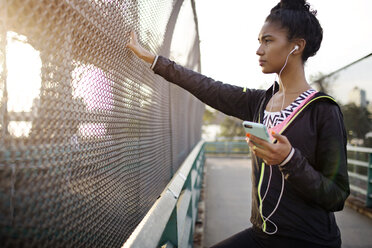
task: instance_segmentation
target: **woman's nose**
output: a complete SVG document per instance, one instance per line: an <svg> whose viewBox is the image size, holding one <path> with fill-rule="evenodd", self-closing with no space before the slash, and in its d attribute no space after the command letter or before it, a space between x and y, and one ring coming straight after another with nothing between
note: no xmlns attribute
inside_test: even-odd
<svg viewBox="0 0 372 248"><path fill-rule="evenodd" d="M256 55L261 56L262 56L264 52L261 46L260 45L256 51Z"/></svg>

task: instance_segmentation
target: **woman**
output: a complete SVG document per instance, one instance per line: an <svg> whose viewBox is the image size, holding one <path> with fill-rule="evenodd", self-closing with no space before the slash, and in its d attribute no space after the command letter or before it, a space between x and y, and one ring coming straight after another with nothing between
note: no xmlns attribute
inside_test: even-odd
<svg viewBox="0 0 372 248"><path fill-rule="evenodd" d="M341 237L333 212L342 210L349 191L346 158L346 137L341 110L332 98L311 88L305 78L304 65L308 58L316 54L322 41L322 29L316 17L316 12L311 10L309 4L304 0L283 0L272 9L259 34L259 47L257 53L263 73L276 73L280 81L266 91L243 88L222 83L184 68L161 56L155 56L141 47L133 33L130 43L127 45L137 56L150 63L155 73L187 90L205 103L227 114L246 120L264 123L271 131L273 142L268 142L253 136L248 137L247 141L253 153L252 162L252 204L251 221L253 226L214 246L221 247L341 247Z"/></svg>

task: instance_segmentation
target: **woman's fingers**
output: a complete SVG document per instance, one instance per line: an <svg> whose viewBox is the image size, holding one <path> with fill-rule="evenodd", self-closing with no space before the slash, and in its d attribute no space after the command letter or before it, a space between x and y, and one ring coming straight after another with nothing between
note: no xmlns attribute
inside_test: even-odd
<svg viewBox="0 0 372 248"><path fill-rule="evenodd" d="M134 51L136 46L138 45L137 38L135 32L131 31L130 36L129 43L126 44L126 47L129 48L133 51Z"/></svg>
<svg viewBox="0 0 372 248"><path fill-rule="evenodd" d="M133 30L132 32L131 30L130 35L129 43L126 44L126 47L131 49L132 51L138 55L138 53L140 49L138 42L136 33Z"/></svg>
<svg viewBox="0 0 372 248"><path fill-rule="evenodd" d="M254 154L261 157L264 153L265 154L267 149L264 147L268 144L264 144L266 143L270 144L268 142L256 137L252 135L250 135L248 139L248 136L246 139L250 148Z"/></svg>
<svg viewBox="0 0 372 248"><path fill-rule="evenodd" d="M284 160L289 153L291 148L291 144L285 136L278 134L273 133L273 136L279 141L275 144L273 144L257 137L251 135L247 141L253 153L258 157L262 158L266 164L270 165L274 165L279 164Z"/></svg>
<svg viewBox="0 0 372 248"><path fill-rule="evenodd" d="M131 40L137 39L136 38L136 33L133 31L131 31L130 34L131 38L130 36Z"/></svg>
<svg viewBox="0 0 372 248"><path fill-rule="evenodd" d="M261 158L266 162L264 163L271 164L267 161L271 161L271 152L267 149L262 146L261 146L250 141L249 145L253 153L257 156Z"/></svg>
<svg viewBox="0 0 372 248"><path fill-rule="evenodd" d="M289 144L289 142L287 138L287 137L284 136L278 133L272 132L272 136L280 143Z"/></svg>
<svg viewBox="0 0 372 248"><path fill-rule="evenodd" d="M150 52L142 47L138 42L137 36L135 32L131 31L130 35L130 39L129 43L126 44L126 48L128 48L133 52L134 52L136 56L145 61L149 63L153 63L154 59L155 59L155 55L154 55Z"/></svg>
<svg viewBox="0 0 372 248"><path fill-rule="evenodd" d="M250 135L250 140L258 146L260 146L264 148L268 148L270 145L270 143L265 140L264 140L253 135Z"/></svg>
<svg viewBox="0 0 372 248"><path fill-rule="evenodd" d="M130 38L130 44L134 45L138 45L138 41L136 33L133 31L131 31Z"/></svg>

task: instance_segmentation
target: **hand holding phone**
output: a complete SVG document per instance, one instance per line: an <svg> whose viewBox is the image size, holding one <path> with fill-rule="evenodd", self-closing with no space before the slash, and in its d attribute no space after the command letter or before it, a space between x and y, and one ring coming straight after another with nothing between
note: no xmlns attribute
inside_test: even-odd
<svg viewBox="0 0 372 248"><path fill-rule="evenodd" d="M252 122L248 121L244 121L243 124L244 130L245 128L246 133L248 133L264 140L271 142L269 134L266 126L260 123Z"/></svg>

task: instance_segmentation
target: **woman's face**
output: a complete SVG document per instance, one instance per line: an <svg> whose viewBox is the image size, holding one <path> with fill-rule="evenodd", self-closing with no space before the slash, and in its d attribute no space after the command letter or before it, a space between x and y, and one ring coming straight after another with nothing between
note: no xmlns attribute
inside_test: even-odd
<svg viewBox="0 0 372 248"><path fill-rule="evenodd" d="M258 49L256 53L259 57L259 64L261 67L263 73L279 73L281 69L284 65L287 57L296 44L288 41L287 34L287 30L283 29L276 23L265 22L259 34L258 40L260 44Z"/></svg>

